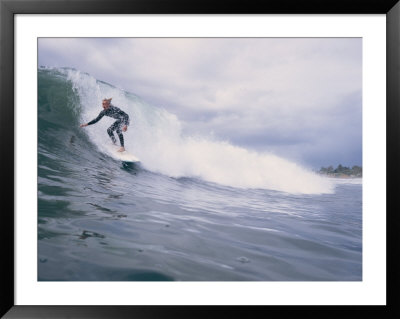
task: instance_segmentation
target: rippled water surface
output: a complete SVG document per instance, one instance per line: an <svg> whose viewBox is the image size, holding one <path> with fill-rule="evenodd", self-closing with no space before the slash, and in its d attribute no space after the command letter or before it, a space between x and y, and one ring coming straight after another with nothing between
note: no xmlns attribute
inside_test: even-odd
<svg viewBox="0 0 400 319"><path fill-rule="evenodd" d="M39 201L39 280L271 280L361 280L361 184L338 184L334 194L324 195L294 195L263 190L242 190L220 186L191 179L175 179L145 171L140 168L125 168L118 162L108 159L110 165L106 168L81 166L74 173L71 163L62 167L62 174L54 167L40 168Z"/></svg>

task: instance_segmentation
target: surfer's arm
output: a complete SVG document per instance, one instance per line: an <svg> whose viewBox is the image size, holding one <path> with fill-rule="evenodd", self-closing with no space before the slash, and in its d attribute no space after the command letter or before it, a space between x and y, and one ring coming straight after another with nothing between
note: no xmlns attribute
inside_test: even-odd
<svg viewBox="0 0 400 319"><path fill-rule="evenodd" d="M123 119L123 121L124 125L122 129L124 132L128 130L127 129L129 125L129 117L125 112L125 115Z"/></svg>
<svg viewBox="0 0 400 319"><path fill-rule="evenodd" d="M99 115L94 119L91 121L87 123L87 125L91 125L97 123L105 114L104 110L103 112L102 110Z"/></svg>
<svg viewBox="0 0 400 319"><path fill-rule="evenodd" d="M128 114L124 113L123 119L122 120L124 124L126 127L129 126L130 122Z"/></svg>
<svg viewBox="0 0 400 319"><path fill-rule="evenodd" d="M118 114L118 117L124 125L124 127L130 126L129 125L130 123L129 119L129 115L117 107L114 106L115 111L114 112Z"/></svg>

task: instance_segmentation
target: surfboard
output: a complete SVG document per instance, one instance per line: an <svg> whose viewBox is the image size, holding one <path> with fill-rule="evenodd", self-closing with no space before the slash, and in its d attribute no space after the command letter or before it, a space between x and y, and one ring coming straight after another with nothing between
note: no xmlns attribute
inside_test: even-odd
<svg viewBox="0 0 400 319"><path fill-rule="evenodd" d="M134 155L126 151L122 152L120 152L116 151L116 157L122 161L124 162L131 163L138 163L140 162L139 158L138 158Z"/></svg>
<svg viewBox="0 0 400 319"><path fill-rule="evenodd" d="M140 161L140 159L135 156L127 151L122 152L118 152L118 149L121 147L114 145L112 145L112 156L117 159L121 160L122 162L129 163L139 163Z"/></svg>

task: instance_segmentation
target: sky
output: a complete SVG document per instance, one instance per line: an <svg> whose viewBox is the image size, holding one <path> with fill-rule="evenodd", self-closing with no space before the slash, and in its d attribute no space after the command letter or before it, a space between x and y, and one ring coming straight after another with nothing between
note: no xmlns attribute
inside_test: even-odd
<svg viewBox="0 0 400 319"><path fill-rule="evenodd" d="M135 94L151 105L163 108L176 115L183 125L185 134L208 136L260 152L271 152L314 169L341 164L347 166L362 165L362 38L39 38L38 59L39 66L58 67L71 67L90 74L98 79Z"/></svg>

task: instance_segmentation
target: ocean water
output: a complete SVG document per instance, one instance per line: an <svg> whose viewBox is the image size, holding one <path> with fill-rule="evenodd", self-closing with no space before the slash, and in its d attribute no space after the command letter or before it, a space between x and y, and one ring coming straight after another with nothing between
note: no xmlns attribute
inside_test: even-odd
<svg viewBox="0 0 400 319"><path fill-rule="evenodd" d="M165 110L148 104L137 96L94 78L90 75L73 69L39 68L38 73L38 281L358 281L362 280L362 179L335 179L319 176L297 164L269 153L257 153L225 142L199 136L185 136L178 118ZM101 100L105 97L113 97L113 103L131 115L131 126L125 134L126 148L141 159L141 164L127 165L118 160L108 147L109 139L106 130L114 121L105 117L95 125L79 129L79 124L94 119L101 110Z"/></svg>

